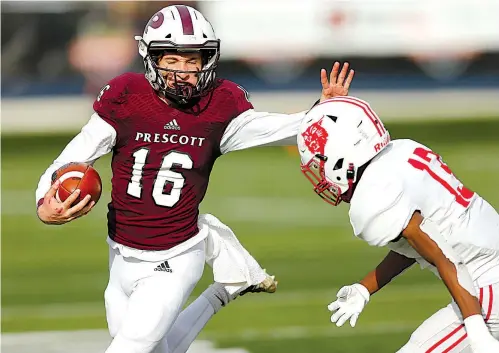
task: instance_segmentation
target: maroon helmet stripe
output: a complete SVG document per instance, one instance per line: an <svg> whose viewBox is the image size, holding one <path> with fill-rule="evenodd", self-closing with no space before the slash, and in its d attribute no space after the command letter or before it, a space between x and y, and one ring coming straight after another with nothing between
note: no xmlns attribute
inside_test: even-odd
<svg viewBox="0 0 499 353"><path fill-rule="evenodd" d="M182 24L183 30L183 34L186 35L194 35L194 33L193 22L189 11L187 7L183 5L177 5L176 7L179 12Z"/></svg>

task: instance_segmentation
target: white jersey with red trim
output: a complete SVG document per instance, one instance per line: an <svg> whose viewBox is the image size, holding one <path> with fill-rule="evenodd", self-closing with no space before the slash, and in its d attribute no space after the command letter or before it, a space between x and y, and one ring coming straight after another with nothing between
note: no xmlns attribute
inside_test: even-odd
<svg viewBox="0 0 499 353"><path fill-rule="evenodd" d="M407 257L416 259L423 268L428 267L438 275L436 269L424 260L400 235L407 225L414 211L420 211L423 217L431 220L436 223L441 234L462 258L474 280L482 287L499 281L499 214L486 200L467 188L454 176L449 168L438 155L422 144L411 140L394 140L388 144L384 150L376 156L366 169L357 185L351 201L349 214L352 227L356 236L375 246L385 246Z"/></svg>

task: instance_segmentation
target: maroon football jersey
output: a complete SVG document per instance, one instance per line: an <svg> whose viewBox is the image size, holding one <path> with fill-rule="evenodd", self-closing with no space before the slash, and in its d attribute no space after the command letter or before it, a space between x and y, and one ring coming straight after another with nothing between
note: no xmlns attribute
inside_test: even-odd
<svg viewBox="0 0 499 353"><path fill-rule="evenodd" d="M220 155L220 141L225 130L231 120L246 110L253 108L244 91L236 84L226 80L220 80L212 94L202 98L199 105L202 109L196 113L182 111L166 104L158 97L143 74L127 73L112 80L102 90L93 107L96 113L116 129L117 137L112 160L112 200L108 206L108 229L110 238L116 242L133 248L147 250L167 250L198 234L197 220L199 212L198 208L206 192L211 171L215 161Z"/></svg>

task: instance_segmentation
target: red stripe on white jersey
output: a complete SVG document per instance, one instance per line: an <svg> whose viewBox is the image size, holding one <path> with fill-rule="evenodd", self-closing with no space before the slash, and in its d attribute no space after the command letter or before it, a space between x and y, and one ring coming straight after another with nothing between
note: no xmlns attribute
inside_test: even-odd
<svg viewBox="0 0 499 353"><path fill-rule="evenodd" d="M462 324L451 332L428 349L425 353L439 353L435 350L440 347L441 348L447 342L451 340L460 330L465 328L464 324ZM487 322L490 318L492 312L493 302L493 287L488 285L488 290L489 298L487 308L487 313L484 321ZM456 341L442 351L441 353L449 353L457 346L467 338L467 333L462 334ZM484 288L479 288L479 302L481 307L484 308L484 302L485 292Z"/></svg>
<svg viewBox="0 0 499 353"><path fill-rule="evenodd" d="M431 353L433 352L440 346L450 339L457 333L462 329L464 329L464 324L462 324L460 325L452 331L446 336L429 348L425 353Z"/></svg>
<svg viewBox="0 0 499 353"><path fill-rule="evenodd" d="M494 297L493 292L493 288L491 284L488 288L489 288L489 300L487 312L485 319L485 323L486 322L490 319L492 311Z"/></svg>
<svg viewBox="0 0 499 353"><path fill-rule="evenodd" d="M463 341L467 338L467 333L466 333L463 335L455 342L442 352L443 353L448 353Z"/></svg>

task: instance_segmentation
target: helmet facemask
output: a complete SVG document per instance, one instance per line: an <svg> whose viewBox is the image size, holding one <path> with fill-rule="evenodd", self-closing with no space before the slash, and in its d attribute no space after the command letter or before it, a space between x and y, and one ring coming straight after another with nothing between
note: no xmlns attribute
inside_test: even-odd
<svg viewBox="0 0 499 353"><path fill-rule="evenodd" d="M339 205L343 201L349 202L353 193L353 185L355 181L355 168L353 163L349 163L348 169L346 171L346 177L348 185L348 189L344 192L341 186L327 179L325 171L325 164L327 160L327 157L321 154L317 154L307 163L301 165L301 171L314 187L315 193L321 197L326 202L334 206Z"/></svg>
<svg viewBox="0 0 499 353"><path fill-rule="evenodd" d="M215 88L216 80L216 71L220 54L219 49L220 45L219 41L212 40L205 42L203 46L197 45L176 45L171 42L152 42L148 45L143 41L140 43L147 48L147 54L144 58L144 63L146 71L146 76L155 90L163 94L165 97L174 102L183 105L188 104L190 100L201 97L207 94ZM170 53L181 54L190 52L200 52L202 57L202 65L201 70L191 71L170 69L159 67L158 62L165 54ZM193 85L182 80L178 75L195 75L197 78L197 84Z"/></svg>

